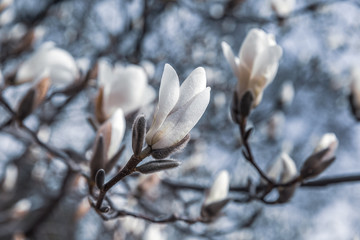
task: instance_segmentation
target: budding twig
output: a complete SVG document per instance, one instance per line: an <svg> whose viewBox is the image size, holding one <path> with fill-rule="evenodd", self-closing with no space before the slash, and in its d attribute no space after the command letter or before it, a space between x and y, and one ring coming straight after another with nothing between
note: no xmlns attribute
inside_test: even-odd
<svg viewBox="0 0 360 240"><path fill-rule="evenodd" d="M148 145L138 156L132 156L127 163L120 171L118 174L117 174L111 179L106 183L104 185L100 192L96 205L95 204L96 209L100 209L103 201L108 190L109 190L117 183L121 180L128 175L129 175L134 172L136 167L144 158L148 157L151 153L151 149Z"/></svg>

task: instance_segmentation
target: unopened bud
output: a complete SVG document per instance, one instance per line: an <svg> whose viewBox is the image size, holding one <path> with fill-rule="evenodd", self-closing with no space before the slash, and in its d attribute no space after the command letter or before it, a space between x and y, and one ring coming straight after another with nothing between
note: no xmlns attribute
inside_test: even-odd
<svg viewBox="0 0 360 240"><path fill-rule="evenodd" d="M146 174L148 174L156 172L170 169L178 167L181 163L179 161L171 160L159 160L155 161L151 161L140 166L136 167L136 170L141 173Z"/></svg>
<svg viewBox="0 0 360 240"><path fill-rule="evenodd" d="M107 118L106 114L104 113L103 106L104 91L104 87L100 87L97 95L95 101L95 115L98 121L101 123L105 122Z"/></svg>
<svg viewBox="0 0 360 240"><path fill-rule="evenodd" d="M96 174L95 177L95 182L97 187L101 190L103 187L105 179L105 173L104 169L99 169Z"/></svg>
<svg viewBox="0 0 360 240"><path fill-rule="evenodd" d="M334 133L329 133L324 135L315 149L314 153L306 160L302 167L301 171L301 175L304 179L307 178L311 178L315 177L321 173L329 166L334 162L335 158L335 152L338 146L338 141Z"/></svg>
<svg viewBox="0 0 360 240"><path fill-rule="evenodd" d="M209 193L206 198L202 207L201 211L201 215L204 217L215 217L221 210L230 201L227 198L229 187L229 175L227 171L224 170L219 173L209 191Z"/></svg>
<svg viewBox="0 0 360 240"><path fill-rule="evenodd" d="M90 161L91 177L92 180L95 180L96 175L99 169L103 169L104 168L105 156L104 139L102 134L100 134L95 141L95 143L93 149L93 153L92 157Z"/></svg>
<svg viewBox="0 0 360 240"><path fill-rule="evenodd" d="M142 114L135 119L133 126L132 137L132 148L135 156L139 155L141 152L143 146L146 130L146 121L144 116Z"/></svg>
<svg viewBox="0 0 360 240"><path fill-rule="evenodd" d="M35 85L31 87L21 101L18 107L17 114L17 118L21 121L23 120L35 110L45 98L50 85L49 71L44 71L36 81Z"/></svg>
<svg viewBox="0 0 360 240"><path fill-rule="evenodd" d="M151 155L156 159L163 159L181 150L186 146L190 139L190 134L188 134L180 141L172 146L165 148L160 149L156 149L152 150Z"/></svg>

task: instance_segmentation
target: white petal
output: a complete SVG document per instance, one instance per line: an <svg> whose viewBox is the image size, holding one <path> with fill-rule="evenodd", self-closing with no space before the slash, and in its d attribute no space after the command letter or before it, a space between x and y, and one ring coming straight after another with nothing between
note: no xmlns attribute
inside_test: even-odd
<svg viewBox="0 0 360 240"><path fill-rule="evenodd" d="M116 65L112 74L111 81L105 85L104 94L104 108L107 115L111 115L117 108L121 107L126 115L140 108L143 104L143 98L144 92L147 86L147 77L145 71L141 67L134 65L129 65L125 67L120 65Z"/></svg>
<svg viewBox="0 0 360 240"><path fill-rule="evenodd" d="M288 154L284 153L282 153L281 157L283 165L283 170L281 178L281 183L285 183L290 181L297 176L297 169L295 164L293 160Z"/></svg>
<svg viewBox="0 0 360 240"><path fill-rule="evenodd" d="M323 158L324 159L328 159L333 157L338 146L338 140L335 134L333 133L326 133L328 134L324 134L316 147L314 152L318 152L323 150L327 148L329 148L329 150Z"/></svg>
<svg viewBox="0 0 360 240"><path fill-rule="evenodd" d="M116 153L119 149L122 140L125 132L125 125L126 125L123 111L119 107L119 110L118 108L110 119L112 128L111 131L111 137L110 144L107 156L108 160L112 158Z"/></svg>
<svg viewBox="0 0 360 240"><path fill-rule="evenodd" d="M283 165L282 158L280 157L275 160L266 171L266 176L267 174L268 178L276 182L279 178L283 170Z"/></svg>
<svg viewBox="0 0 360 240"><path fill-rule="evenodd" d="M180 95L178 101L172 111L176 111L177 109L185 104L196 95L203 91L206 87L206 74L204 68L200 67L198 67L190 73L190 74L185 80L180 87Z"/></svg>
<svg viewBox="0 0 360 240"><path fill-rule="evenodd" d="M222 46L222 50L224 55L226 59L230 65L234 74L239 78L238 66L240 63L238 58L234 56L233 52L231 48L227 43L223 41L221 44Z"/></svg>
<svg viewBox="0 0 360 240"><path fill-rule="evenodd" d="M242 45L239 52L240 63L244 64L248 69L252 69L253 67L254 62L258 55L262 53L269 45L269 41L267 35L263 30L254 28L250 30L242 44Z"/></svg>
<svg viewBox="0 0 360 240"><path fill-rule="evenodd" d="M277 46L272 46L265 49L264 50L261 55L257 57L254 63L250 79L255 78L259 76L263 76L267 81L266 83L270 83L273 79L276 74L278 67L278 62L282 55L282 49L280 46L276 45Z"/></svg>
<svg viewBox="0 0 360 240"><path fill-rule="evenodd" d="M66 51L62 49L54 47L54 44L51 42L47 42L42 45L34 54L21 65L16 75L16 83L21 83L34 80L43 70L47 68L49 69L51 78L53 83L57 85L65 85L70 83L79 77L79 73L74 58Z"/></svg>
<svg viewBox="0 0 360 240"><path fill-rule="evenodd" d="M146 136L146 141L149 145L153 145L153 137L156 132L164 121L167 116L175 105L179 98L180 87L179 86L179 80L176 72L169 64L165 64L164 71L162 76L160 88L159 93L159 100L156 111L154 115L154 119L152 124Z"/></svg>
<svg viewBox="0 0 360 240"><path fill-rule="evenodd" d="M112 68L109 62L104 59L100 59L98 62L98 86L104 86L104 90L106 90L107 87L106 86L111 84L113 77L112 70ZM108 93L111 88L108 87ZM104 94L105 96L105 91Z"/></svg>
<svg viewBox="0 0 360 240"><path fill-rule="evenodd" d="M296 1L294 0L272 0L271 2L271 6L274 10L278 16L282 17L286 17L294 10L296 3Z"/></svg>
<svg viewBox="0 0 360 240"><path fill-rule="evenodd" d="M210 189L209 194L204 203L204 205L207 205L212 203L215 202L223 200L227 197L229 188L229 184L230 180L229 174L226 170L222 170L217 176L213 184Z"/></svg>
<svg viewBox="0 0 360 240"><path fill-rule="evenodd" d="M210 97L210 89L208 86L206 89L197 95L191 100L176 111L171 113L166 119L160 128L156 133L152 139L153 149L158 149L172 146L173 145L183 139L197 123L205 111L209 103Z"/></svg>

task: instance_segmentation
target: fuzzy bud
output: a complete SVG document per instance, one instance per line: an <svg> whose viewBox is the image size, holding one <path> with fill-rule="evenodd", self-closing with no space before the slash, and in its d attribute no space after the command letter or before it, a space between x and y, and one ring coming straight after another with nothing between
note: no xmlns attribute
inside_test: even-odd
<svg viewBox="0 0 360 240"><path fill-rule="evenodd" d="M156 172L170 169L178 167L181 163L179 161L171 160L159 160L155 161L151 161L140 166L136 167L136 170L141 173L146 174L148 174Z"/></svg>
<svg viewBox="0 0 360 240"><path fill-rule="evenodd" d="M136 156L140 154L143 146L146 130L146 120L144 116L142 114L135 119L133 126L132 137L132 147L134 155L136 155Z"/></svg>
<svg viewBox="0 0 360 240"><path fill-rule="evenodd" d="M104 184L105 178L105 173L104 169L99 169L96 174L95 176L95 180L96 186L100 189L102 189Z"/></svg>
<svg viewBox="0 0 360 240"><path fill-rule="evenodd" d="M95 141L95 143L93 149L93 154L90 163L91 175L91 179L94 180L96 179L96 176L99 170L104 168L104 166L106 155L104 144L104 138L102 134L100 134Z"/></svg>
<svg viewBox="0 0 360 240"><path fill-rule="evenodd" d="M315 149L313 154L309 157L307 159L303 165L301 171L301 175L304 179L311 178L315 177L321 173L334 162L335 158L335 152L338 146L338 140L335 134L331 133L328 133L324 135Z"/></svg>

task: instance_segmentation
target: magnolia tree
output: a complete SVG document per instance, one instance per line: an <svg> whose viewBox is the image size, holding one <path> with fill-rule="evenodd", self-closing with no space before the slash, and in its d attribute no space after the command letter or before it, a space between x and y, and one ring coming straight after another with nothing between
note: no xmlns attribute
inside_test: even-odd
<svg viewBox="0 0 360 240"><path fill-rule="evenodd" d="M0 60L1 152L0 237L6 239L49 239L53 233L57 238L96 239L174 239L187 237L206 238L227 236L242 239L264 238L268 234L255 224L264 217L262 213L269 205L279 205L280 210L291 204L303 187L324 189L328 185L360 181L360 175L353 172L318 178L334 163L339 142L333 128L325 128L311 147L309 136L298 145L307 147L298 155L282 142L279 133L284 127L284 115L291 110L297 84L294 80L282 81L276 74L287 67L288 54L275 35L264 30L267 23L278 28L291 28L291 19L311 13L317 14L320 8L334 3L317 2L297 8L296 1L267 1L269 16L248 15L244 9L251 7L242 1L229 1L225 3L203 3L197 6L188 1L165 2L135 1L140 7L121 1L117 5L108 1L80 1L81 7L70 1L47 1L38 11L26 10L26 3L0 2L0 26L1 56ZM169 46L153 42L166 42L178 27L171 15L181 16L193 22L200 30L202 25L195 22L201 19L208 25L219 24L231 29L230 37L205 37L205 44L213 45L215 55L204 61L198 59L207 53L181 49L173 55ZM349 96L349 104L355 119L359 120L359 72L354 68L344 95ZM170 19L168 28L159 32L155 30L158 14ZM58 36L61 30L52 30L59 25L49 22L54 18L59 18L64 26L72 30L65 30L65 36ZM98 46L95 39L97 28L102 31L106 28L106 41ZM278 81L283 82L276 96L267 94L267 89ZM219 151L234 153L228 163L220 162ZM262 106L274 102L270 117ZM105 26L94 26L93 16L98 16ZM243 235L245 229L259 230L259 234ZM129 11L123 22L116 18L125 11ZM120 29L112 23L108 16L113 14L116 24L122 24ZM82 19L72 18L70 11L80 13ZM75 124L67 122L75 116L82 119ZM241 24L243 35L236 33L236 24ZM283 233L279 232L270 239L283 239ZM262 139L269 142L260 147L254 146ZM232 46L240 46L239 54L234 54ZM179 36L177 45L186 40ZM82 22L74 25L69 19ZM308 235L300 235L296 238L302 239ZM307 71L319 71L315 68Z"/></svg>

